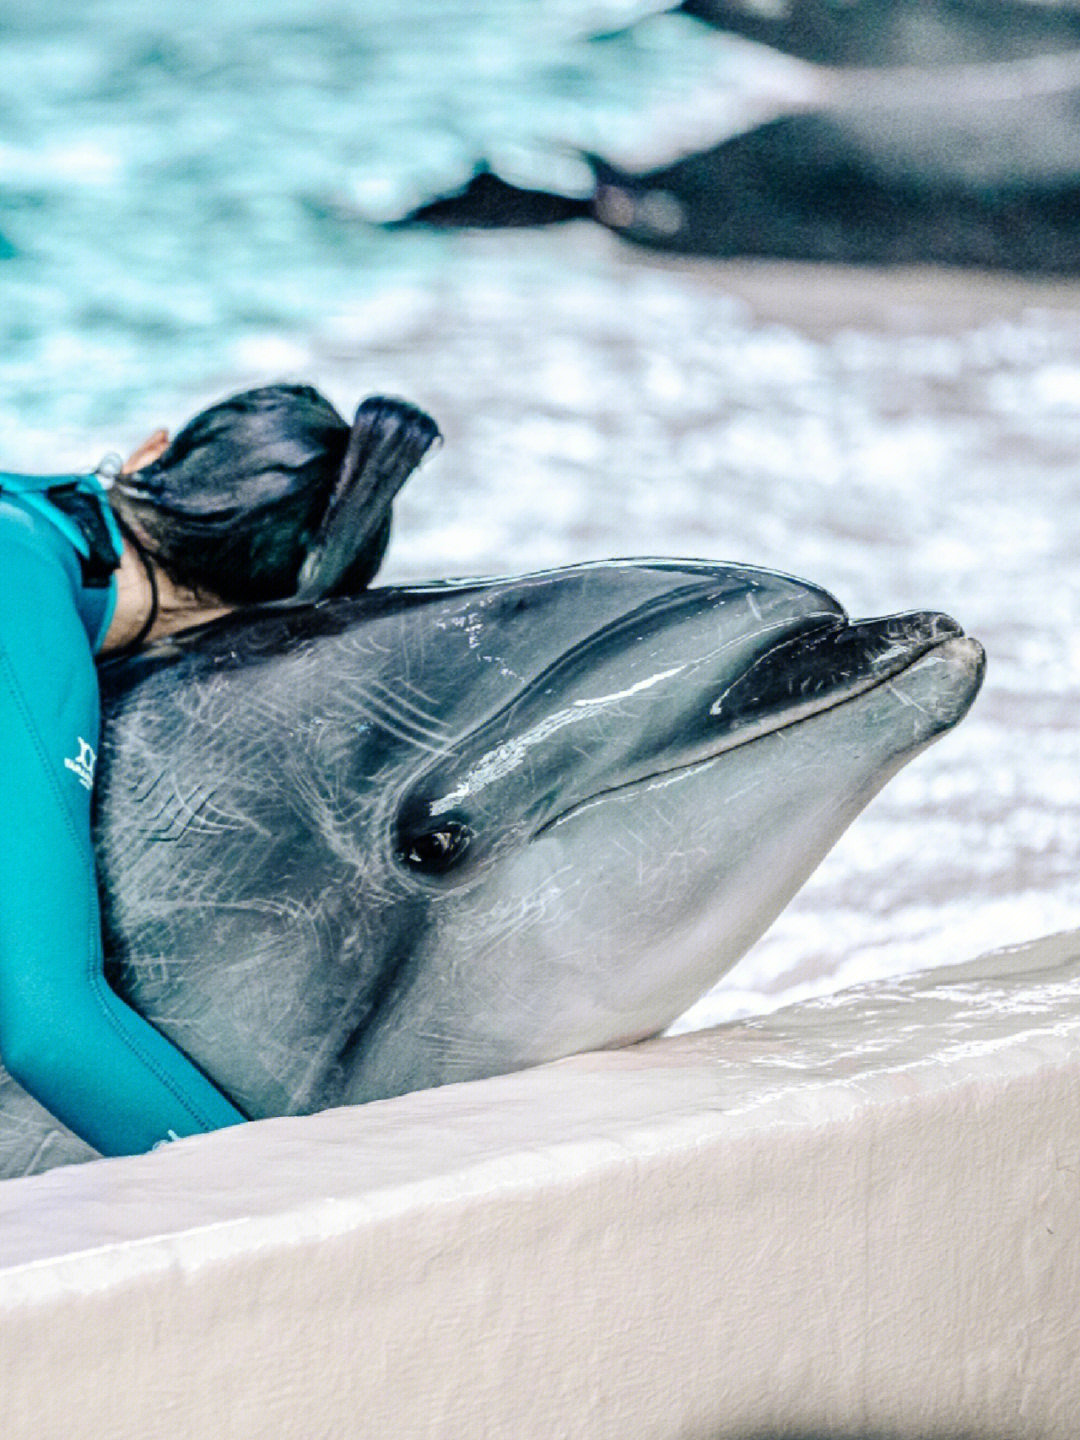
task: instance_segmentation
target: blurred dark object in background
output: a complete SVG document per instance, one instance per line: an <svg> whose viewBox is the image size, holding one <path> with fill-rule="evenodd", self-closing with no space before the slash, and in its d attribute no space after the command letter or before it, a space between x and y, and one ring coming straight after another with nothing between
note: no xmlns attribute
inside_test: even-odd
<svg viewBox="0 0 1080 1440"><path fill-rule="evenodd" d="M439 228L516 228L557 223L593 215L590 202L541 191L517 187L486 171L482 171L473 178L461 194L438 199L420 208L408 219Z"/></svg>
<svg viewBox="0 0 1080 1440"><path fill-rule="evenodd" d="M720 257L746 255L854 263L930 263L990 267L1033 273L1068 273L1080 270L1080 55L1076 87L995 96L995 76L970 75L972 93L943 97L931 84L920 94L924 72L904 76L908 95L894 107L865 83L838 92L834 108L785 117L724 141L717 147L640 176L597 164L596 219L631 240L659 249Z"/></svg>
<svg viewBox="0 0 1080 1440"><path fill-rule="evenodd" d="M635 165L633 156L588 155L597 182L592 201L521 190L492 174L478 174L458 196L437 198L409 218L430 224L484 226L547 223L587 214L632 242L671 252L719 257L757 256L853 263L925 263L998 268L1038 275L1080 271L1080 4L1020 0L833 0L685 0L684 14L792 56L791 90L781 89L766 123L724 132L698 125L698 145L668 152L662 165ZM686 98L686 115L693 117L701 95Z"/></svg>
<svg viewBox="0 0 1080 1440"><path fill-rule="evenodd" d="M987 63L1080 47L1080 4L1048 3L1044 0L683 0L682 11L715 26L800 57L828 65L883 65L888 66Z"/></svg>
<svg viewBox="0 0 1080 1440"><path fill-rule="evenodd" d="M715 151L642 178L602 172L595 207L597 218L629 239L657 249L718 257L751 256L853 263L894 264L929 263L987 267L1042 274L1080 271L1080 186L1002 193L924 189L915 184L889 184L868 173L840 130L825 117L811 116L779 121L731 141Z"/></svg>

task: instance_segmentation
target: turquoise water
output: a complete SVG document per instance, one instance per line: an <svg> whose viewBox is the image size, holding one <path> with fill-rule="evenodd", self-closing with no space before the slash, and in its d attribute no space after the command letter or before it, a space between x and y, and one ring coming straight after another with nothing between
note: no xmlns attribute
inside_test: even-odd
<svg viewBox="0 0 1080 1440"><path fill-rule="evenodd" d="M34 7L0 3L0 340L0 423L32 450L46 433L68 437L122 423L147 404L199 392L257 361L260 341L305 334L350 301L396 280L436 274L453 242L415 235L390 237L370 222L400 217L422 200L461 188L482 160L517 180L587 194L591 179L574 146L654 139L664 108L705 77L736 107L755 50L639 0L413 0L354 3L236 0L216 6L182 0L155 16L131 0L51 0Z"/></svg>
<svg viewBox="0 0 1080 1440"><path fill-rule="evenodd" d="M591 39L655 9L650 4L422 3L175 3L159 21L129 0L71 0L34 9L0 2L0 409L7 467L86 465L236 387L285 377L314 380L346 411L373 390L409 395L437 416L448 443L402 494L387 579L523 570L601 556L664 553L738 559L803 574L831 588L856 615L935 607L951 612L987 645L991 663L985 692L965 724L890 784L746 962L694 1012L698 1023L1080 924L1080 503L1080 288L983 277L674 262L628 248L591 225L475 236L388 231L371 222L464 179L482 155L522 179L541 173L570 191L577 182L569 140L602 123L612 143L639 144L706 64L724 95L737 99L760 54L696 47L691 65L665 26Z"/></svg>
<svg viewBox="0 0 1080 1440"><path fill-rule="evenodd" d="M367 294L396 269L425 261L423 242L404 245L339 214L372 148L372 131L388 144L384 39L392 8L384 5L381 19L350 20L341 8L276 4L170 5L168 22L145 18L145 6L90 1L39 8L5 5L0 17L0 229L10 256L0 266L0 413L6 432L34 451L50 433L73 445L84 434L121 425L153 402L167 405L240 369L259 341L303 333L347 296Z"/></svg>

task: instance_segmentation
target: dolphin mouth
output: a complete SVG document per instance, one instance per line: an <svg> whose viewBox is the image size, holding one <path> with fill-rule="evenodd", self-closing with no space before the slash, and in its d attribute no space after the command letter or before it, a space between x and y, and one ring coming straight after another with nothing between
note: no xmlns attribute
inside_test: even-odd
<svg viewBox="0 0 1080 1440"><path fill-rule="evenodd" d="M845 703L903 673L926 654L951 640L965 638L962 628L951 616L930 612L916 612L863 621L829 620L778 640L717 695L708 712L720 723L713 736L741 744ZM733 747L724 743L716 753Z"/></svg>
<svg viewBox="0 0 1080 1440"><path fill-rule="evenodd" d="M889 687L937 651L953 661L934 682L936 704L926 708L896 690L898 708L916 707L923 715L922 734L913 735L909 749L916 750L959 721L973 702L985 672L985 651L951 616L921 611L853 623L842 616L802 626L778 639L714 698L708 708L709 723L699 732L697 743L665 764L661 755L655 768L581 798L537 828L534 839L610 795L711 762L722 755L846 705L875 690Z"/></svg>

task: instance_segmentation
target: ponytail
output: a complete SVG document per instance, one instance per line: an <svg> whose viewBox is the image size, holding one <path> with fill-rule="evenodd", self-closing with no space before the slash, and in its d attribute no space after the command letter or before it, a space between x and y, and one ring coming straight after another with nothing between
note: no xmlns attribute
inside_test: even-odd
<svg viewBox="0 0 1080 1440"><path fill-rule="evenodd" d="M423 411L405 401L375 396L361 403L351 428L319 392L308 386L280 385L245 391L201 413L186 425L158 459L131 475L117 477L109 496L117 515L141 533L152 556L177 584L233 606L294 598L307 601L364 588L375 575L389 540L392 500L440 435L435 424Z"/></svg>

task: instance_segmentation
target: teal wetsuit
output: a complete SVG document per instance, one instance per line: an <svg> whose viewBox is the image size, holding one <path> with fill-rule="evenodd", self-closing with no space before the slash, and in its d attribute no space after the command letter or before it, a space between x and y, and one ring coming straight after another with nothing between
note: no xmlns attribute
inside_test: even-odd
<svg viewBox="0 0 1080 1440"><path fill-rule="evenodd" d="M99 696L93 656L105 637L115 605L115 580L87 566L89 547L78 524L50 502L46 490L67 481L90 500L118 552L120 537L94 477L29 477L0 474L0 806L4 833L0 879L0 1058L14 1078L72 1130L106 1155L140 1153L165 1140L239 1123L245 1118L184 1055L116 996L104 979L100 916L90 832L90 808L99 729Z"/></svg>

